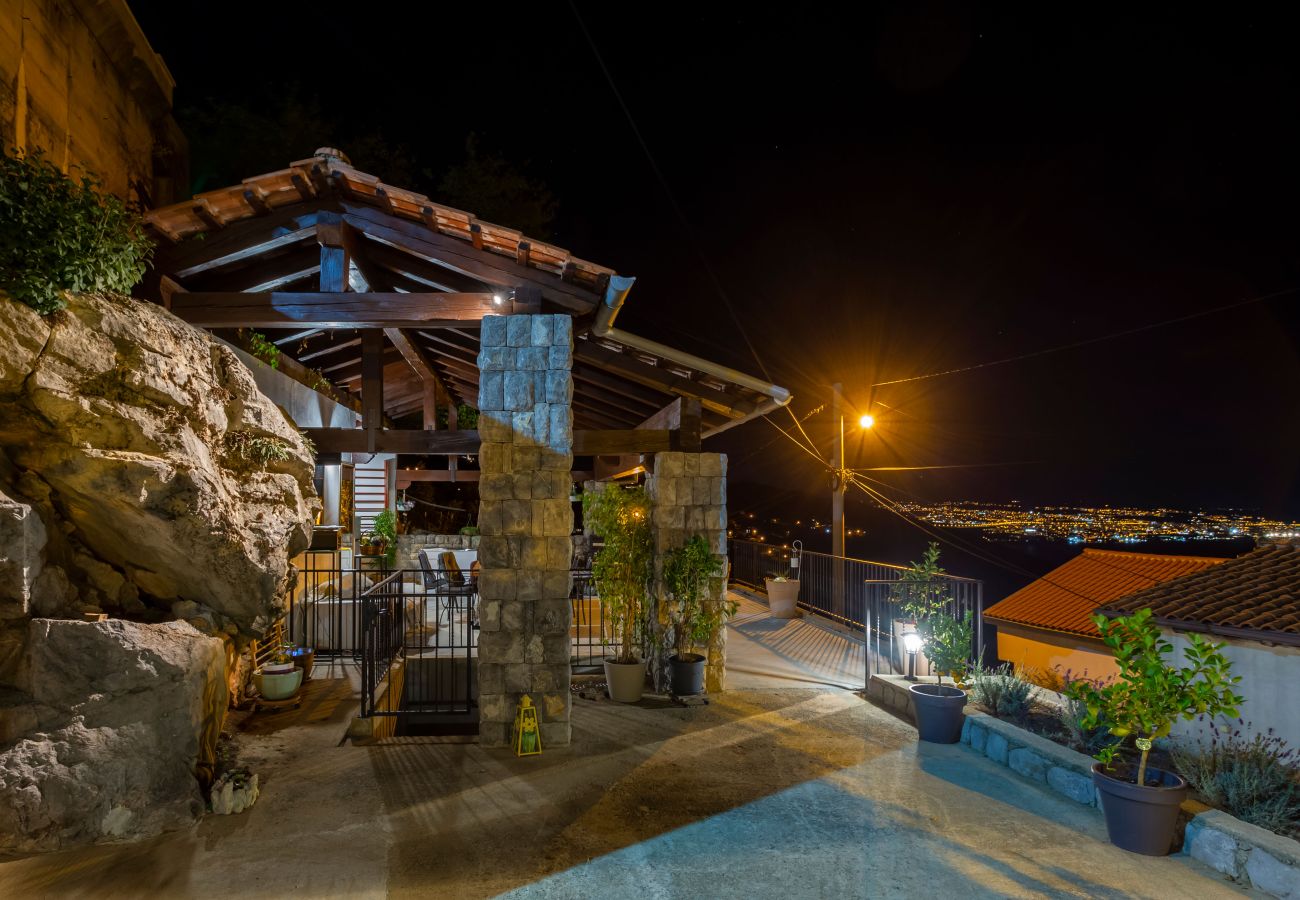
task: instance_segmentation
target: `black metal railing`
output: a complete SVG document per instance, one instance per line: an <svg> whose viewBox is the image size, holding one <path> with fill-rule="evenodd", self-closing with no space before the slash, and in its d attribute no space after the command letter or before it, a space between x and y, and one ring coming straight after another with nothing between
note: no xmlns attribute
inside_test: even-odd
<svg viewBox="0 0 1300 900"><path fill-rule="evenodd" d="M571 664L574 670L580 672L597 672L602 670L604 658L617 655L620 648L620 639L606 605L599 598L591 572L587 570L572 570L572 586L570 596L572 611L571 642Z"/></svg>
<svg viewBox="0 0 1300 900"><path fill-rule="evenodd" d="M467 574L457 569L397 570L364 589L359 596L361 649L362 716L403 716L411 725L433 717L476 717L478 694L476 665L478 637L477 586Z"/></svg>
<svg viewBox="0 0 1300 900"><path fill-rule="evenodd" d="M800 552L750 541L732 540L730 544L731 580L764 591L766 578L779 575L799 580L798 605L812 613L860 633L866 644L866 672L905 674L909 663L902 636L912 629L909 617L903 608L907 590L901 582L908 567L806 551ZM981 654L984 645L982 624L983 584L980 580L945 574L934 579L926 588L943 601L942 613L960 619L971 613L974 654ZM918 674L930 674L929 661L919 652L914 660Z"/></svg>

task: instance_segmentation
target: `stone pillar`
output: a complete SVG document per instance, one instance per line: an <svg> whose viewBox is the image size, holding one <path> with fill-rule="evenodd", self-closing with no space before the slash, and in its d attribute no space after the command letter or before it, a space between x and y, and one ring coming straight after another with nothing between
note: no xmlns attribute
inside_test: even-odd
<svg viewBox="0 0 1300 900"><path fill-rule="evenodd" d="M487 316L482 322L479 366L480 496L479 527L480 589L478 667L481 743L485 746L508 746L515 711L521 695L527 692L538 709L544 748L567 745L570 740L570 632L573 617L570 599L573 516L569 499L572 462L572 319L566 315Z"/></svg>
<svg viewBox="0 0 1300 900"><path fill-rule="evenodd" d="M665 598L662 569L666 552L684 545L688 539L697 534L704 536L715 554L726 563L726 455L717 453L662 452L655 455L653 472L647 475L646 486L653 508L652 516L655 544L655 596L658 602ZM652 617L651 628L662 652L651 663L651 673L657 689L667 689L667 659L672 653L670 626L664 613L664 603L656 602L657 615ZM726 627L720 629L707 649L706 690L713 692L724 690ZM722 576L711 579L705 603L722 605L726 598L725 567Z"/></svg>

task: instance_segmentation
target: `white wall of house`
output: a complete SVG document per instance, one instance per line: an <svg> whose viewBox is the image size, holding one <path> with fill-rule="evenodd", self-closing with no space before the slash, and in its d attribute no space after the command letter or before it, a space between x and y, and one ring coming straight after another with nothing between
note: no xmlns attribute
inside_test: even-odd
<svg viewBox="0 0 1300 900"><path fill-rule="evenodd" d="M1292 746L1300 748L1300 702L1297 698L1297 688L1300 684L1300 648L1271 646L1249 641L1231 640L1209 635L1201 635L1218 643L1227 642L1223 652L1232 661L1234 674L1242 677L1235 691L1246 699L1239 710L1248 727L1238 726L1234 720L1231 724L1233 729L1243 727L1243 734L1264 733L1270 728ZM1174 737L1194 738L1204 736L1207 740L1210 730L1208 721L1178 722L1174 729ZM1174 646L1174 660L1177 665L1185 664L1183 650L1190 643L1184 634L1166 631L1166 635ZM1221 730L1228 723L1219 722Z"/></svg>

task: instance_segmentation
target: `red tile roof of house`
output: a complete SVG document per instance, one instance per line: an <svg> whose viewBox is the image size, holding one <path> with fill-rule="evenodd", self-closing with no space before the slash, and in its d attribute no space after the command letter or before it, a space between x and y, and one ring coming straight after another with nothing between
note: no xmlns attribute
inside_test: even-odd
<svg viewBox="0 0 1300 900"><path fill-rule="evenodd" d="M1150 606L1157 621L1177 627L1300 646L1300 544L1276 544L1263 547L1218 566L1139 591L1105 604L1105 612L1127 613Z"/></svg>
<svg viewBox="0 0 1300 900"><path fill-rule="evenodd" d="M985 610L984 615L989 619L1089 637L1100 637L1090 617L1098 608L1112 605L1119 599L1191 573L1199 572L1226 562L1219 558L1174 556L1093 549L1085 549L1083 553Z"/></svg>

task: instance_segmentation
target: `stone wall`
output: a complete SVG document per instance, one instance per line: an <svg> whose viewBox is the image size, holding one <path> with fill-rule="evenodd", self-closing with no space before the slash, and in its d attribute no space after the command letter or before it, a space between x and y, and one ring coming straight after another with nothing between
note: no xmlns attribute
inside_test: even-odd
<svg viewBox="0 0 1300 900"><path fill-rule="evenodd" d="M188 151L184 138L171 115L173 81L159 55L153 51L124 0L89 3L50 1L0 4L0 139L5 147L31 152L43 148L49 161L77 177L86 169L100 176L106 190L126 200L161 206L188 195Z"/></svg>
<svg viewBox="0 0 1300 900"><path fill-rule="evenodd" d="M477 549L479 545L479 537L475 535L420 533L418 534L399 534L396 561L396 568L419 569L418 552L423 549L432 549L436 551L449 550L466 550Z"/></svg>
<svg viewBox="0 0 1300 900"><path fill-rule="evenodd" d="M479 407L480 454L479 513L480 608L479 663L480 742L486 746L508 746L517 703L526 692L539 711L544 748L566 745L570 742L570 600L573 515L569 499L572 462L572 319L566 315L520 315L484 318L481 331Z"/></svg>
<svg viewBox="0 0 1300 900"><path fill-rule="evenodd" d="M652 518L655 546L655 596L661 601L666 596L661 574L665 555L697 534L704 536L715 554L723 560L724 575L710 580L708 604L721 605L726 600L726 484L727 456L719 453L662 452L655 455L653 472L647 474L646 488L653 507ZM657 644L663 651L651 660L651 676L657 690L666 689L667 657L672 654L671 637L664 603L658 602L658 614L652 622ZM707 649L705 688L711 693L725 688L726 627L719 630Z"/></svg>

